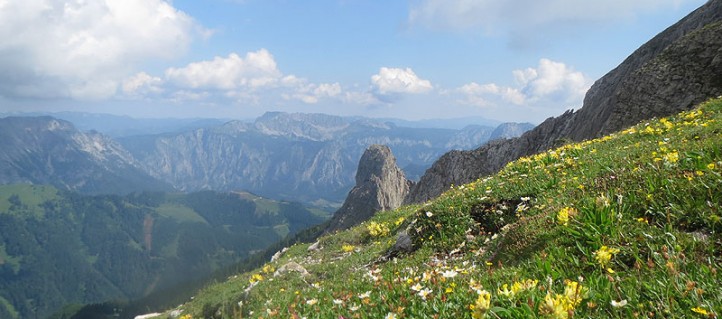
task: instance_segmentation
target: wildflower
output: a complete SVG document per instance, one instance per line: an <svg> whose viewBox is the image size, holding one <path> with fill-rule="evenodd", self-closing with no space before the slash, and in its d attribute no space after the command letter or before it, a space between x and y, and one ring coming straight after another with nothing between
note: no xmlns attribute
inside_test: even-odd
<svg viewBox="0 0 722 319"><path fill-rule="evenodd" d="M423 289L423 286L419 284L421 283L417 283L413 286L411 287L409 287L413 290L418 292L419 291Z"/></svg>
<svg viewBox="0 0 722 319"><path fill-rule="evenodd" d="M396 314L390 312L383 318L388 319L395 319L397 318Z"/></svg>
<svg viewBox="0 0 722 319"><path fill-rule="evenodd" d="M395 226L398 226L403 223L405 219L403 218L405 217L400 217L394 222Z"/></svg>
<svg viewBox="0 0 722 319"><path fill-rule="evenodd" d="M367 226L367 230L369 234L373 237L378 237L385 236L389 234L389 230L387 226L382 223L372 222Z"/></svg>
<svg viewBox="0 0 722 319"><path fill-rule="evenodd" d="M306 304L312 306L318 303L318 299L314 299L316 298L312 299L306 300Z"/></svg>
<svg viewBox="0 0 722 319"><path fill-rule="evenodd" d="M569 221L570 215L572 215L576 214L576 210L572 208L568 207L563 207L557 214L557 223L560 225L567 226Z"/></svg>
<svg viewBox="0 0 722 319"><path fill-rule="evenodd" d="M433 216L433 213L430 211L428 211L425 213L428 218L429 216L429 218Z"/></svg>
<svg viewBox="0 0 722 319"><path fill-rule="evenodd" d="M452 278L456 276L457 276L458 272L457 272L453 270L447 270L441 273L444 278Z"/></svg>
<svg viewBox="0 0 722 319"><path fill-rule="evenodd" d="M620 301L612 300L611 302L611 306L615 308L618 308L626 306L628 302L627 301L626 299Z"/></svg>
<svg viewBox="0 0 722 319"><path fill-rule="evenodd" d="M596 204L599 206L605 207L609 207L610 205L610 201L608 197L604 194L602 194L596 198Z"/></svg>
<svg viewBox="0 0 722 319"><path fill-rule="evenodd" d="M553 319L567 319L569 316L569 312L566 308L565 304L565 300L563 296L559 295L552 296L552 293L547 293L543 301L539 306L540 312L546 314L550 315Z"/></svg>
<svg viewBox="0 0 722 319"><path fill-rule="evenodd" d="M266 264L262 269L263 273L269 274L274 272L275 270L273 266L269 264Z"/></svg>
<svg viewBox="0 0 722 319"><path fill-rule="evenodd" d="M353 252L355 248L355 246L348 244L343 244L342 247L342 251L348 253Z"/></svg>
<svg viewBox="0 0 722 319"><path fill-rule="evenodd" d="M262 281L264 279L262 275L259 273L255 274L253 274L249 280L250 283L254 283Z"/></svg>
<svg viewBox="0 0 722 319"><path fill-rule="evenodd" d="M691 309L691 310L696 313L704 316L708 316L709 314L706 310L706 309L699 307L695 307Z"/></svg>
<svg viewBox="0 0 722 319"><path fill-rule="evenodd" d="M477 319L483 318L486 314L490 308L490 304L491 294L485 290L479 291L479 295L474 305L473 304L472 318Z"/></svg>
<svg viewBox="0 0 722 319"><path fill-rule="evenodd" d="M613 255L619 253L619 249L615 248L610 248L606 246L602 246L600 249L595 252L594 251L594 256L597 261L601 266L605 266L610 262Z"/></svg>
<svg viewBox="0 0 722 319"><path fill-rule="evenodd" d="M501 288L498 289L498 295L501 295L509 299L513 298L515 294L516 293L512 290L509 290L507 284L503 284Z"/></svg>
<svg viewBox="0 0 722 319"><path fill-rule="evenodd" d="M349 309L350 311L354 312L358 310L359 308L360 310L360 306L353 304L355 305L350 306Z"/></svg>
<svg viewBox="0 0 722 319"><path fill-rule="evenodd" d="M419 295L423 300L427 300L426 299L429 294L431 294L432 290L428 288L425 288L421 290L416 294Z"/></svg>
<svg viewBox="0 0 722 319"><path fill-rule="evenodd" d="M711 163L706 166L708 170L709 169L712 170L716 168L716 164L715 163Z"/></svg>
<svg viewBox="0 0 722 319"><path fill-rule="evenodd" d="M331 302L333 302L333 304L337 305L341 305L345 302L343 300L339 299L335 299Z"/></svg>
<svg viewBox="0 0 722 319"><path fill-rule="evenodd" d="M567 302L568 302L567 307L569 309L573 309L580 304L582 299L586 298L587 293L587 289L581 285L577 281L568 280L565 285L564 296Z"/></svg>
<svg viewBox="0 0 722 319"><path fill-rule="evenodd" d="M673 164L679 161L679 153L676 151L672 151L674 152L667 153L664 157L665 161L668 163Z"/></svg>
<svg viewBox="0 0 722 319"><path fill-rule="evenodd" d="M636 221L642 223L647 224L649 223L647 219L642 217L638 218L637 217Z"/></svg>
<svg viewBox="0 0 722 319"><path fill-rule="evenodd" d="M365 293L361 294L358 295L358 298L362 299L366 299L370 297L371 291L366 291Z"/></svg>

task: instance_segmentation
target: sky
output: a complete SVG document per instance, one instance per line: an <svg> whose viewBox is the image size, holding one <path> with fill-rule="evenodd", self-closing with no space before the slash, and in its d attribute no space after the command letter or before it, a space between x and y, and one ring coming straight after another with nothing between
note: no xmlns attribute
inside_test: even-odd
<svg viewBox="0 0 722 319"><path fill-rule="evenodd" d="M638 47L706 2L695 0L276 0L0 0L0 112L50 112L71 111L127 115L135 117L192 117L249 119L273 111L402 118L407 120L482 117L496 120L535 123L581 106L585 92L593 82L618 65Z"/></svg>

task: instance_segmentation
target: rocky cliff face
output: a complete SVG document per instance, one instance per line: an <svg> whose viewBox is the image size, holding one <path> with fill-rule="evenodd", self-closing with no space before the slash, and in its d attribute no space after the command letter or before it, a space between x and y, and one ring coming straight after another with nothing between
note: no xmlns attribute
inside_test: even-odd
<svg viewBox="0 0 722 319"><path fill-rule="evenodd" d="M510 161L558 146L567 141L579 141L596 137L613 132L648 118L665 116L689 109L707 99L722 94L722 0L712 0L664 31L638 49L616 68L594 83L585 96L583 107L576 112L569 111L558 117L548 119L534 129L515 139L493 142L472 151L453 151L442 156L424 175L412 189L405 203L423 202L437 196L454 184L463 184L497 171Z"/></svg>
<svg viewBox="0 0 722 319"><path fill-rule="evenodd" d="M349 193L343 205L334 215L327 230L329 232L345 229L369 219L375 212L398 208L402 203L408 192L410 184L406 179L403 172L396 164L396 160L388 147L383 145L371 145L364 153L360 159L356 176L356 185Z"/></svg>
<svg viewBox="0 0 722 319"><path fill-rule="evenodd" d="M0 120L0 184L20 183L41 184L51 184L61 189L74 190L86 193L125 193L146 190L171 190L171 187L153 178L140 169L140 164L119 144L104 135L94 132L80 132L69 122L49 117L8 117Z"/></svg>

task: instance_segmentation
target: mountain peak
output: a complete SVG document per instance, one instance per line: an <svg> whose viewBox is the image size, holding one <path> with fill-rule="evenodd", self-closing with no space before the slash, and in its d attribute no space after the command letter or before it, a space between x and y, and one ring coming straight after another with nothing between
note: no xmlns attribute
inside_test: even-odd
<svg viewBox="0 0 722 319"><path fill-rule="evenodd" d="M375 144L370 146L363 154L360 159L356 176L356 185L350 192L343 205L334 215L327 230L329 232L348 228L369 219L375 212L398 208L402 203L409 189L409 183L406 179L403 172L396 164L396 160L388 146Z"/></svg>

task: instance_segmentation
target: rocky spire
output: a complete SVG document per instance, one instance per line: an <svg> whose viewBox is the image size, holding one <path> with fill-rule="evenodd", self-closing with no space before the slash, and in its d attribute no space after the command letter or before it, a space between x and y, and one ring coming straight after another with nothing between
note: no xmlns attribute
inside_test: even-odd
<svg viewBox="0 0 722 319"><path fill-rule="evenodd" d="M396 164L396 160L388 146L383 145L372 145L362 154L356 174L356 185L350 192L341 208L335 213L326 232L331 232L348 228L369 219L375 212L398 208L402 203L409 190L410 182L406 180L404 173Z"/></svg>

